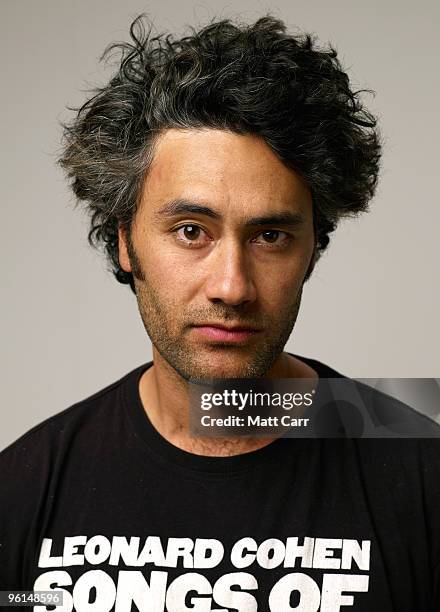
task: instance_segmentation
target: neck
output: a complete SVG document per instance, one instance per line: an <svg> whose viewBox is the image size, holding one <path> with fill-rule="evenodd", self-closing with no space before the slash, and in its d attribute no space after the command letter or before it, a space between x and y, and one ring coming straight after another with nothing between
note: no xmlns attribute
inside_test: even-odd
<svg viewBox="0 0 440 612"><path fill-rule="evenodd" d="M153 365L142 375L139 386L140 398L147 415L154 428L170 443L181 449L195 454L209 456L230 456L253 451L268 445L275 438L243 438L239 437L229 438L201 438L192 436L188 427L189 414L188 383L163 358L153 346ZM279 356L265 378L304 378L317 379L318 375L313 369L303 362L296 358L283 352Z"/></svg>

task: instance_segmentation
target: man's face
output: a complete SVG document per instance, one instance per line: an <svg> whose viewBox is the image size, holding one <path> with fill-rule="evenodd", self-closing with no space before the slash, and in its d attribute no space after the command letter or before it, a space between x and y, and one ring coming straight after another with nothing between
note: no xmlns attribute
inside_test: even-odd
<svg viewBox="0 0 440 612"><path fill-rule="evenodd" d="M215 129L168 130L161 135L157 142L153 161L143 186L139 207L132 225L131 240L120 229L119 252L121 267L134 275L136 292L141 318L158 354L186 380L200 380L212 378L260 377L266 375L281 353L295 323L299 308L303 282L314 254L314 237L311 192L295 172L285 167L261 138L253 135L238 135Z"/></svg>

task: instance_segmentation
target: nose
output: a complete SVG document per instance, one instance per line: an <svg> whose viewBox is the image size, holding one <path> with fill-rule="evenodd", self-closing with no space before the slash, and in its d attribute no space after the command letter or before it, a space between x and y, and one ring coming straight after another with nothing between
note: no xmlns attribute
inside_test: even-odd
<svg viewBox="0 0 440 612"><path fill-rule="evenodd" d="M213 302L222 302L227 305L236 306L253 302L256 298L256 288L252 278L252 271L250 263L247 259L244 247L238 240L223 240L223 244L218 244L211 254L205 287L206 297Z"/></svg>

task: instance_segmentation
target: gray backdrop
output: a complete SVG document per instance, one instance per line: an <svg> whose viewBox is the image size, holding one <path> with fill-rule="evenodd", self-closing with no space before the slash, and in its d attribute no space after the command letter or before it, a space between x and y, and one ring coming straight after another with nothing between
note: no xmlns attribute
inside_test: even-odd
<svg viewBox="0 0 440 612"><path fill-rule="evenodd" d="M351 377L439 377L439 335L438 240L440 217L438 201L439 125L438 34L440 6L436 0L426 1L278 0L270 3L252 0L187 2L166 0L37 0L1 0L1 101L2 235L4 293L2 301L2 403L0 449L40 421L103 387L150 357L150 345L142 327L133 294L106 273L104 259L86 245L87 219L76 209L61 172L55 165L60 139L59 121L70 117L65 105L79 105L85 98L84 89L103 82L109 74L96 60L109 41L126 39L129 22L140 12L147 11L160 29L182 34L185 23L202 25L212 17L239 16L250 22L269 10L294 27L316 32L322 42L334 42L356 86L376 89L377 97L368 99L370 108L379 115L386 144L380 188L368 215L342 224L305 290L301 313L287 349L322 360Z"/></svg>

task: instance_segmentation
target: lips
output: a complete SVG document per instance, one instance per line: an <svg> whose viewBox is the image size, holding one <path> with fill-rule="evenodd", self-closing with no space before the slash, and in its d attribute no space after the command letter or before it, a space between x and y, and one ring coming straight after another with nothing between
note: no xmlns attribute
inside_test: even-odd
<svg viewBox="0 0 440 612"><path fill-rule="evenodd" d="M249 326L239 325L226 326L221 324L213 323L205 323L194 327L194 328L198 334L210 340L214 341L232 343L242 342L257 334L260 330Z"/></svg>

